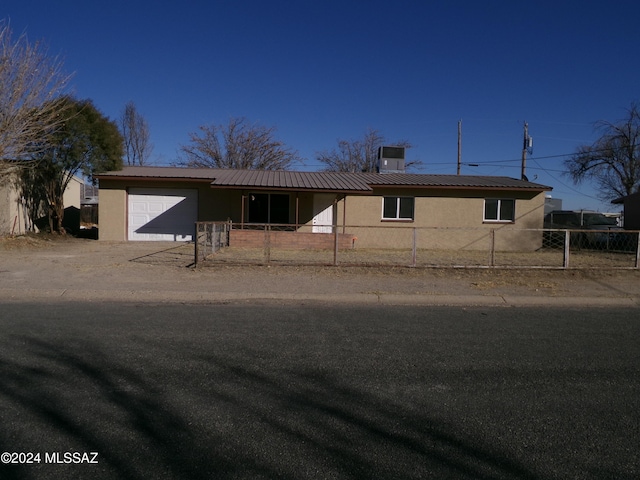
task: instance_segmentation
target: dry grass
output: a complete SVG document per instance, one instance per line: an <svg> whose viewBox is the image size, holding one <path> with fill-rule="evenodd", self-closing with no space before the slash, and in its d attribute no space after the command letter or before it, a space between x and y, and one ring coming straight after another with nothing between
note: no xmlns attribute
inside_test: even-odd
<svg viewBox="0 0 640 480"><path fill-rule="evenodd" d="M443 268L460 270L465 269L485 269L492 264L489 252L466 250L417 250L415 266L413 262L412 251L408 249L356 249L338 251L337 261L339 266L352 268L361 267L379 267L385 270L402 270L411 266L434 269ZM334 250L315 250L271 249L267 254L263 248L232 248L228 247L200 262L201 266L216 265L255 265L316 266L334 268ZM65 247L78 248L83 245L88 245L97 250L103 243L64 235L50 234L29 234L20 236L0 238L0 251L40 250L48 248ZM635 254L600 250L576 250L571 252L569 264L570 269L598 270L633 269L635 265ZM495 252L493 266L508 269L534 268L549 269L560 269L563 265L563 254L561 250L552 249L532 252ZM152 254L145 254L136 260L142 263L163 263L169 259L174 263L189 264L193 262L194 244L181 244L174 246L159 248Z"/></svg>
<svg viewBox="0 0 640 480"><path fill-rule="evenodd" d="M67 243L77 241L75 237L64 235L44 233L28 233L23 235L3 237L0 237L0 250L38 249L57 245L63 243Z"/></svg>
<svg viewBox="0 0 640 480"><path fill-rule="evenodd" d="M399 267L413 266L418 267L456 267L461 268L493 266L497 267L522 268L528 267L539 268L563 268L563 252L559 250L541 250L533 252L496 252L492 260L489 252L468 250L418 250L416 254L415 265L411 249L350 249L339 251L337 255L337 265ZM268 251L261 248L236 248L228 247L215 254L209 256L202 264L267 264L314 265L334 265L334 250L314 250L272 249ZM592 250L571 251L569 264L569 268L613 268L633 268L635 264L635 254L630 253Z"/></svg>

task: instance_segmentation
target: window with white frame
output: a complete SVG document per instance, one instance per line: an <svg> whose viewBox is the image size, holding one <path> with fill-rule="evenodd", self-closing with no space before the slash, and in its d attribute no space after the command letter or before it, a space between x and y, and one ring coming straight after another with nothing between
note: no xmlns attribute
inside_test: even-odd
<svg viewBox="0 0 640 480"><path fill-rule="evenodd" d="M484 210L484 221L489 222L515 222L515 199L485 199Z"/></svg>
<svg viewBox="0 0 640 480"><path fill-rule="evenodd" d="M412 197L397 197L390 196L386 197L383 197L383 203L382 220L391 220L412 221L414 218L414 209L415 199Z"/></svg>

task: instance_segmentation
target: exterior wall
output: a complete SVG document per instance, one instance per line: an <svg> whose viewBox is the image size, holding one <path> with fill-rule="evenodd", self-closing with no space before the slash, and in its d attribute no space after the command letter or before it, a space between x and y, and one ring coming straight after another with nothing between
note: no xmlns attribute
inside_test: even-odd
<svg viewBox="0 0 640 480"><path fill-rule="evenodd" d="M84 182L81 178L75 176L71 178L63 195L64 212L63 225L67 231L75 234L79 231L80 227L81 190L81 188Z"/></svg>
<svg viewBox="0 0 640 480"><path fill-rule="evenodd" d="M103 178L100 182L99 221L99 239L111 241L122 241L127 240L128 202L127 192L131 188L157 188L198 189L198 221L226 221L230 220L237 225L243 221L243 196L249 195L253 190L242 190L220 189L211 188L210 182L170 181L121 180ZM301 195L298 199L299 210L302 214L301 223L311 222L312 216L312 203L313 197L309 195ZM295 223L296 219L295 207L296 203L296 193L291 193L290 198L290 223ZM244 222L248 221L245 201Z"/></svg>
<svg viewBox="0 0 640 480"><path fill-rule="evenodd" d="M418 248L428 248L486 250L494 240L496 249L512 251L529 251L542 247L542 232L527 232L522 229L539 229L543 227L545 192L499 193L493 192L429 191L429 196L424 196L424 191L392 190L380 189L371 196L350 196L339 204L338 217L340 223L346 208L345 232L353 234L357 237L355 248L411 248L415 228ZM382 220L382 200L384 196L415 196L414 221L396 221ZM516 199L515 221L511 223L495 222L483 222L485 198Z"/></svg>
<svg viewBox="0 0 640 480"><path fill-rule="evenodd" d="M126 240L127 230L127 195L125 189L107 189L100 188L98 211L99 227L99 232L98 236L99 240L118 241L122 241Z"/></svg>
<svg viewBox="0 0 640 480"><path fill-rule="evenodd" d="M203 210L208 212L212 209L206 205L208 198L203 198L204 187L200 184L191 182L165 182L133 181L126 182L118 179L110 180L102 179L99 186L98 227L99 232L98 236L99 240L114 241L126 241L128 226L128 191L132 188L157 188L198 189L198 207L199 215ZM209 183L206 183L206 193L210 192ZM216 218L215 220L225 220L228 218Z"/></svg>
<svg viewBox="0 0 640 480"><path fill-rule="evenodd" d="M12 182L12 178L5 178L0 181L0 236L13 234L17 235L24 234L27 229L25 217L18 192ZM63 195L63 201L65 209L65 220L68 215L71 219L75 214L77 217L80 207L80 194L82 182L81 178L73 177ZM73 208L76 212L70 212Z"/></svg>
<svg viewBox="0 0 640 480"><path fill-rule="evenodd" d="M356 248L411 248L415 233L419 248L486 250L493 241L497 250L530 251L542 247L542 232L527 232L522 229L539 229L543 227L545 192L508 192L456 190L386 189L378 188L370 195L339 196L334 222ZM243 196L250 195L254 190L211 189L210 182L139 180L102 179L100 184L99 235L100 240L126 241L127 221L127 189L132 187L189 189L198 189L198 221L232 221L236 226L243 221ZM301 223L300 232L310 232L313 218L313 192L292 192L290 196L290 224ZM382 204L384 196L411 196L415 198L414 221L382 221ZM515 222L509 223L483 221L485 198L516 199ZM248 218L245 201L244 222Z"/></svg>
<svg viewBox="0 0 640 480"><path fill-rule="evenodd" d="M22 234L25 230L24 219L18 201L18 195L9 178L0 179L0 236L7 236L13 234Z"/></svg>
<svg viewBox="0 0 640 480"><path fill-rule="evenodd" d="M80 209L81 199L81 187L83 183L83 180L79 178L74 176L70 181L63 195L63 203L65 208L74 207Z"/></svg>

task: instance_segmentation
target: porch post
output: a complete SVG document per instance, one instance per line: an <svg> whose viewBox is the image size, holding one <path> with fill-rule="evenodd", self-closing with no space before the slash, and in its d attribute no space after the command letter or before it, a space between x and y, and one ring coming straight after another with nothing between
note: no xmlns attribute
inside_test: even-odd
<svg viewBox="0 0 640 480"><path fill-rule="evenodd" d="M335 229L334 227L334 256L333 265L336 266L338 265L338 257L339 239L339 235L337 227L337 225Z"/></svg>
<svg viewBox="0 0 640 480"><path fill-rule="evenodd" d="M241 194L241 229L244 229L245 206L245 202L246 198L247 198L245 194Z"/></svg>
<svg viewBox="0 0 640 480"><path fill-rule="evenodd" d="M338 224L337 219L331 223L333 223L332 228L334 235L334 266L338 265L338 253L339 239ZM337 210L338 198L336 194L333 206L333 210L337 215Z"/></svg>
<svg viewBox="0 0 640 480"><path fill-rule="evenodd" d="M343 212L342 229L342 233L345 234L346 232L346 201L347 195L345 194L343 194Z"/></svg>

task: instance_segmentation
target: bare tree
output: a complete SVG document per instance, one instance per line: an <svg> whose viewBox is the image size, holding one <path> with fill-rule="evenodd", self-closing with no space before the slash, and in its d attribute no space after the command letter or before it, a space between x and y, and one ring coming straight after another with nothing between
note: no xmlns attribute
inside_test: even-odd
<svg viewBox="0 0 640 480"><path fill-rule="evenodd" d="M189 167L212 168L252 169L261 170L282 170L301 160L297 153L287 148L283 142L274 139L275 127L268 127L248 124L244 118L232 118L227 125L205 125L200 127L200 133L190 133L191 144L180 146L184 157L178 164Z"/></svg>
<svg viewBox="0 0 640 480"><path fill-rule="evenodd" d="M633 102L627 112L626 118L616 123L605 121L600 121L595 124L596 129L601 132L601 136L591 145L585 145L578 147L577 152L569 159L565 161L565 166L575 183L579 183L586 179L594 181L601 197L606 200L611 200L640 191L640 106Z"/></svg>
<svg viewBox="0 0 640 480"><path fill-rule="evenodd" d="M378 168L378 148L386 144L385 137L378 131L374 129L368 129L365 133L363 139L353 140L338 140L338 148L330 151L324 151L317 154L316 159L320 162L326 165L325 170L335 172L376 172ZM407 148L411 148L411 144L405 140L393 142L393 146L399 146ZM418 159L405 163L406 168L416 167L422 163Z"/></svg>
<svg viewBox="0 0 640 480"><path fill-rule="evenodd" d="M44 144L40 141L44 132L50 131L62 122L59 115L60 105L59 98L67 84L70 77L63 74L61 60L57 57L50 57L45 46L40 42L31 43L24 33L14 40L8 22L0 21L0 161L10 159L14 161L0 165L0 178L18 164L15 161L36 153Z"/></svg>
<svg viewBox="0 0 640 480"><path fill-rule="evenodd" d="M133 100L126 104L120 119L120 128L124 140L125 154L125 160L127 165L146 165L153 149L153 145L150 142L150 136L148 124L145 119L137 110Z"/></svg>

